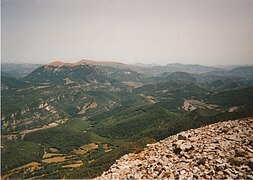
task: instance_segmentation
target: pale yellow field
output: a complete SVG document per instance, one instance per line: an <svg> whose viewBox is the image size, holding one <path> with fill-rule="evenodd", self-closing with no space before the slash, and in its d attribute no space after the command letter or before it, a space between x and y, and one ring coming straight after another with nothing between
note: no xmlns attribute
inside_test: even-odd
<svg viewBox="0 0 253 180"><path fill-rule="evenodd" d="M46 153L43 155L43 159L49 158L53 156L62 156L62 154L52 153Z"/></svg>
<svg viewBox="0 0 253 180"><path fill-rule="evenodd" d="M61 167L66 168L72 168L79 167L84 164L83 163L80 159L80 161L76 161L76 163L72 164L64 165Z"/></svg>
<svg viewBox="0 0 253 180"><path fill-rule="evenodd" d="M74 149L73 151L75 154L84 155L88 153L90 151L98 148L98 145L94 143L89 143L91 144L87 144L82 146L77 149Z"/></svg>
<svg viewBox="0 0 253 180"><path fill-rule="evenodd" d="M42 162L48 163L61 162L65 161L66 159L66 157L64 156L59 156L61 157L56 157L45 159L42 160Z"/></svg>

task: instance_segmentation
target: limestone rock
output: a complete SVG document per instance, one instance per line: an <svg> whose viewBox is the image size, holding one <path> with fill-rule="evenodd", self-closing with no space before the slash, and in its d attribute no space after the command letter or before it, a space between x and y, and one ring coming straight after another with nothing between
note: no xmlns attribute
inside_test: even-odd
<svg viewBox="0 0 253 180"><path fill-rule="evenodd" d="M192 129L169 137L157 143L148 145L143 151L138 154L131 154L125 155L115 162L108 171L104 172L101 177L96 178L99 179L253 179L253 118L246 118L242 119L224 122L220 122L193 130Z"/></svg>

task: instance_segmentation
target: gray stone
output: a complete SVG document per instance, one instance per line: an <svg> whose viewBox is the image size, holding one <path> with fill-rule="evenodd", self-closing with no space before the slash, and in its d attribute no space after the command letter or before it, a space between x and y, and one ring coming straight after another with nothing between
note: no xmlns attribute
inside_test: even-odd
<svg viewBox="0 0 253 180"><path fill-rule="evenodd" d="M194 129L167 138L157 143L149 145L144 151L138 154L129 154L124 156L115 163L110 169L97 179L178 179L190 179L194 178L205 179L248 179L252 178L253 164L253 160L252 156L253 150L251 145L253 137L252 133L253 125L253 118L248 118L246 119L236 120L218 123L197 129L193 130Z"/></svg>

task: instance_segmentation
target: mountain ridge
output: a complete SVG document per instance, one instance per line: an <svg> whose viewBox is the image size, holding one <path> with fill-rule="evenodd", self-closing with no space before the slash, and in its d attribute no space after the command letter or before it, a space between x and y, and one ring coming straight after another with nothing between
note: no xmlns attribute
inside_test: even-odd
<svg viewBox="0 0 253 180"><path fill-rule="evenodd" d="M54 61L43 66L70 66L87 65L100 65L109 66L124 65L128 65L126 64L114 61L100 61L90 60L82 59L82 60L72 63L60 61Z"/></svg>
<svg viewBox="0 0 253 180"><path fill-rule="evenodd" d="M198 73L196 74L206 73L212 71L220 71L224 69L215 67L209 66L207 66L195 64L190 64L172 63L164 65L151 65L153 66L148 65L144 65L138 66L140 65L129 64L113 61L99 61L82 59L82 60L72 63L68 63L61 61L55 61L47 64L44 66L70 66L87 65L101 67L111 67L121 69L129 69L135 71L139 73L144 73L152 76L160 74L166 72L173 72L182 71L190 73Z"/></svg>

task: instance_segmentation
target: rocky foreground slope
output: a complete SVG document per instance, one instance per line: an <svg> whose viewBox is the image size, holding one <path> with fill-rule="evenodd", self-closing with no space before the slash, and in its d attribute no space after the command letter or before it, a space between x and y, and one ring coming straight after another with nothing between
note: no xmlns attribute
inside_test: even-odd
<svg viewBox="0 0 253 180"><path fill-rule="evenodd" d="M246 118L242 119L218 123L210 125L197 129L188 130L167 138L157 143L150 145L138 154L129 154L122 157L113 164L108 171L103 173L98 179L174 179L176 178L183 179L187 178L202 179L212 178L217 179L231 178L248 179L253 179L253 118Z"/></svg>

